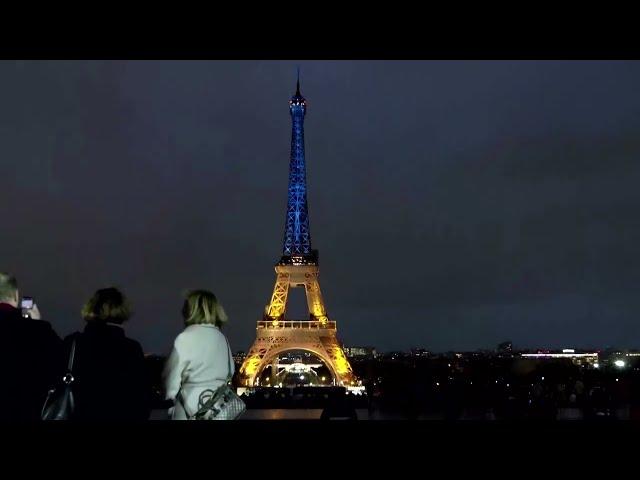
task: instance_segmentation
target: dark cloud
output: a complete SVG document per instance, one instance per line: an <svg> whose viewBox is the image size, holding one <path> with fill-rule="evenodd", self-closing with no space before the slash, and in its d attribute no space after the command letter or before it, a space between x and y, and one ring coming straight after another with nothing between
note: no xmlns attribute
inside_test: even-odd
<svg viewBox="0 0 640 480"><path fill-rule="evenodd" d="M373 344L384 350L422 345L436 350L489 347L508 337L521 345L638 345L636 288L640 285L638 206L640 106L640 63L629 62L302 62L302 89L309 102L306 131L311 229L314 246L320 249L322 287L330 314L338 320L341 338L348 344ZM129 328L150 351L166 351L180 326L181 292L190 287L211 287L224 302L232 320L229 330L234 349L247 349L274 282L273 264L281 252L290 136L287 102L294 89L294 62L53 62L0 62L0 167L4 176L0 210L4 220L0 244L0 268L17 272L27 294L33 294L59 331L66 334L80 325L79 307L93 289L113 282L128 291L137 310Z"/></svg>

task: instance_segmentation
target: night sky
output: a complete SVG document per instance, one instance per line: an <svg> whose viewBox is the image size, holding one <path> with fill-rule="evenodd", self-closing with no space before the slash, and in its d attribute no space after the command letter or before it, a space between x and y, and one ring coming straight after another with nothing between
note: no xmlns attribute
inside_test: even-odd
<svg viewBox="0 0 640 480"><path fill-rule="evenodd" d="M339 61L331 62L257 61L150 62L0 61L0 166L2 171L0 269L17 274L24 295L33 295L44 315L63 336L82 326L80 307L97 287L119 285L133 302L135 313L126 329L149 352L166 353L181 327L182 292L190 288L209 288L219 296L231 319L227 331L234 350L248 350L276 277L272 266L281 256L291 132L288 101L295 89L295 66L301 65L302 91L308 102L305 130L312 243L320 252L320 281L329 315L338 322L338 335L346 345L372 345L384 351L420 346L436 351L488 348L510 338L516 347L640 347L640 258L640 62Z"/></svg>

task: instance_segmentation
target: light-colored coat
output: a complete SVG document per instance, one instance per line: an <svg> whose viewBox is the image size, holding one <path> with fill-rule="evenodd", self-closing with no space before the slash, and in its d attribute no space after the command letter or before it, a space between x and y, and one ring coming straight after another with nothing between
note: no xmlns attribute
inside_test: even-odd
<svg viewBox="0 0 640 480"><path fill-rule="evenodd" d="M223 333L213 325L192 325L187 327L177 337L171 354L167 361L163 375L165 387L166 398L174 400L175 404L174 409L170 410L171 418L175 420L186 420L187 416L183 406L183 401L189 415L193 415L198 409L200 394L207 389L214 391L224 384L229 375L233 375L235 367L227 341ZM180 391L181 399L176 398Z"/></svg>

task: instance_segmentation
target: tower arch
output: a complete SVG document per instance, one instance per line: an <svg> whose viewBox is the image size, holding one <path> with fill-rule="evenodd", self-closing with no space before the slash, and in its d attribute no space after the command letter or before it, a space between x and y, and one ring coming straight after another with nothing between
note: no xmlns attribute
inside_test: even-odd
<svg viewBox="0 0 640 480"><path fill-rule="evenodd" d="M296 348L282 347L269 352L269 357L264 357L256 371L255 378L258 379L268 367L274 363L274 360L284 353L294 351L301 351L308 352L316 356L329 371L335 385L339 385L341 379L331 363L330 359L326 358L325 353L309 348Z"/></svg>

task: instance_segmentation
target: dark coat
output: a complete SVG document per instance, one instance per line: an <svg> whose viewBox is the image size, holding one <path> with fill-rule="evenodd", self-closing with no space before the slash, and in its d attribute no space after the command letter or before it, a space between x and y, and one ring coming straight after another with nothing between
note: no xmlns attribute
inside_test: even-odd
<svg viewBox="0 0 640 480"><path fill-rule="evenodd" d="M150 413L151 387L146 367L143 351L139 343L126 337L122 327L108 323L97 322L88 324L82 333L68 336L64 341L64 350L68 359L73 339L77 337L73 374L74 378L73 389L75 403L74 420L101 420L132 421L147 420Z"/></svg>
<svg viewBox="0 0 640 480"><path fill-rule="evenodd" d="M0 306L0 363L2 371L1 381L3 386L0 395L0 421L26 421L39 420L48 389L56 383L62 356L62 342L47 321L22 318L20 310L3 303Z"/></svg>

